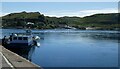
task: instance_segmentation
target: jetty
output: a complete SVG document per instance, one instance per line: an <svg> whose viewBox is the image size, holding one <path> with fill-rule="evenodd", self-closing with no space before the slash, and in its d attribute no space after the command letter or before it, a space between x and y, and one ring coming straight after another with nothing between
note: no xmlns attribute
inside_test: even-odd
<svg viewBox="0 0 120 69"><path fill-rule="evenodd" d="M28 68L33 69L43 69L43 68L37 65L22 57L11 51L7 49L3 46L0 44L0 68L3 69L18 69L23 68L24 69Z"/></svg>

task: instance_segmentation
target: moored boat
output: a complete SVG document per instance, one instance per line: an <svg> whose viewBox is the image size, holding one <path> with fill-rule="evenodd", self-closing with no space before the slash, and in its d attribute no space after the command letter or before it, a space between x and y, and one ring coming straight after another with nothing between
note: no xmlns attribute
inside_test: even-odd
<svg viewBox="0 0 120 69"><path fill-rule="evenodd" d="M19 46L20 47L24 46L22 47L27 46L31 46L36 45L37 47L37 40L41 38L37 36L33 36L31 30L26 30L26 33L12 33L9 37L8 35L8 39L5 35L2 41L2 44L5 46L12 46L10 47L14 46L18 46L17 47Z"/></svg>

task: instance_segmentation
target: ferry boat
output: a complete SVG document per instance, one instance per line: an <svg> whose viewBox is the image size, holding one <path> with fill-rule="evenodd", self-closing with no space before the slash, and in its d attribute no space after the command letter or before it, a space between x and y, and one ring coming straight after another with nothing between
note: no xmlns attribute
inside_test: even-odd
<svg viewBox="0 0 120 69"><path fill-rule="evenodd" d="M36 45L37 47L37 40L41 38L37 36L33 36L31 30L26 30L26 33L12 33L7 39L6 36L4 37L2 43L3 41L3 45L12 46L31 46Z"/></svg>
<svg viewBox="0 0 120 69"><path fill-rule="evenodd" d="M28 30L27 28L25 33L12 33L9 37L8 35L8 39L5 35L4 38L2 40L2 45L10 47L14 46L15 47L20 47L24 46L22 47L36 45L37 47L37 40L41 38L38 36L34 36L33 37L32 32L30 28L33 24L34 26L34 23L28 22L26 26L28 26ZM39 45L40 45L40 44L39 43Z"/></svg>
<svg viewBox="0 0 120 69"><path fill-rule="evenodd" d="M18 36L12 36L10 42L9 40L9 44L14 45L14 44L17 45L29 45L27 46L33 45L33 37L31 36L21 35L23 36L20 35L16 35Z"/></svg>

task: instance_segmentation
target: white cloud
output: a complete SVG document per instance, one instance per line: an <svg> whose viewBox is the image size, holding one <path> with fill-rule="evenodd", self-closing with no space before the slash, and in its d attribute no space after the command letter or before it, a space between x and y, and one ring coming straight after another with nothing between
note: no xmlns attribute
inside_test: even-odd
<svg viewBox="0 0 120 69"><path fill-rule="evenodd" d="M0 17L3 16L8 15L6 14L11 14L9 13L0 13Z"/></svg>
<svg viewBox="0 0 120 69"><path fill-rule="evenodd" d="M70 16L75 16L82 17L91 15L101 13L118 13L118 10L116 9L102 9L98 10L87 10L73 11L57 11L46 13L44 13L44 15L49 16L54 16L59 17L68 16L72 17Z"/></svg>
<svg viewBox="0 0 120 69"><path fill-rule="evenodd" d="M118 10L116 9L103 9L99 10L85 10L78 12L82 14L81 17L87 16L100 13L118 13Z"/></svg>
<svg viewBox="0 0 120 69"><path fill-rule="evenodd" d="M69 16L70 17L74 16L81 17L87 16L95 14L104 13L118 13L118 10L117 9L113 9L109 8L111 9L107 9L93 10L87 10L73 11L63 10L57 11L53 11L49 12L51 11L47 12L42 12L42 14L46 15L44 16L58 17ZM8 14L10 13L4 13L0 14L0 16L3 16ZM26 11L29 12L36 12L34 11ZM21 11L17 11L14 13L18 12L23 12ZM15 12L11 12L13 13ZM41 12L40 11L40 13L41 13Z"/></svg>

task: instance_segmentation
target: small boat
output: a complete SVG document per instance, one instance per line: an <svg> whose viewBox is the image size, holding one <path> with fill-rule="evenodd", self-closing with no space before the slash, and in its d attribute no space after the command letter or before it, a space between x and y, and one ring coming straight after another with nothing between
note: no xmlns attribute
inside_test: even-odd
<svg viewBox="0 0 120 69"><path fill-rule="evenodd" d="M33 36L31 30L26 30L26 33L12 33L7 39L6 36L4 37L2 43L3 41L3 45L12 46L33 46L33 45L37 46L37 40L41 38L38 36Z"/></svg>

